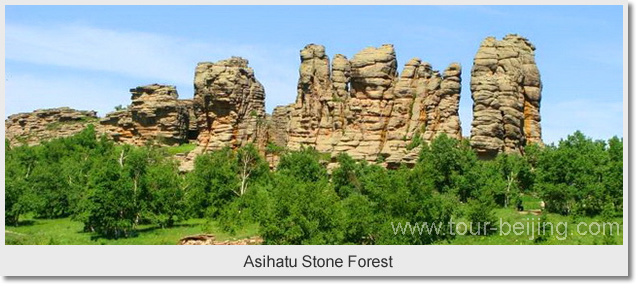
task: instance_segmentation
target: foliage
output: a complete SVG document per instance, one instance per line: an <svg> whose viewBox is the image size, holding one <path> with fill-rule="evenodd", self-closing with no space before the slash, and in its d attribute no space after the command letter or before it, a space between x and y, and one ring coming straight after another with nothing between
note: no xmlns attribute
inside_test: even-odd
<svg viewBox="0 0 636 284"><path fill-rule="evenodd" d="M277 168L278 172L297 178L300 182L315 182L319 180L327 178L327 172L324 166L319 163L320 157L320 153L313 148L302 148L301 150L294 152L287 153L281 157L279 164Z"/></svg>
<svg viewBox="0 0 636 284"><path fill-rule="evenodd" d="M498 216L516 221L520 215L514 205L522 204L526 209L539 210L541 201L545 201L546 209L541 216L553 220L597 218L617 221L623 209L623 156L622 139L614 137L607 141L595 141L577 131L555 145L526 145L523 155L501 154L491 161L479 160L466 140L459 141L442 134L429 143L417 142L421 149L418 161L410 169L405 166L390 171L376 164L355 160L344 152L332 160L330 153L321 153L310 147L291 152L271 143L261 151L281 156L276 170L272 171L257 148L250 144L236 149L224 148L197 156L193 172L180 173L172 154L194 147L190 144L172 147L116 145L103 136L98 137L91 124L84 131L74 136L52 140L37 146L12 146L5 139L5 222L9 225L24 227L26 216L40 220L70 220L83 226L85 234L115 242L119 238L136 237L141 231L152 227L162 230L187 224L191 218L203 218L217 233L238 234L247 230L258 231L268 244L430 244L483 242L455 235L450 220L496 224ZM394 225L435 224L439 233L395 232ZM537 236L531 243L554 244L554 236ZM36 243L66 243L53 236L42 236ZM594 242L610 244L620 242L615 236L595 239ZM16 235L9 242L30 244L33 240ZM339 164L329 172L326 165L333 160ZM504 242L509 242L492 234L484 238ZM586 242L580 235L576 241Z"/></svg>
<svg viewBox="0 0 636 284"><path fill-rule="evenodd" d="M614 135L608 142L608 146L607 150L608 158L603 181L603 185L605 188L607 194L606 198L615 211L622 212L623 210L623 138L620 139Z"/></svg>
<svg viewBox="0 0 636 284"><path fill-rule="evenodd" d="M266 146L265 151L268 154L275 154L277 155L282 153L285 151L285 147L280 146L273 142L268 142Z"/></svg>
<svg viewBox="0 0 636 284"><path fill-rule="evenodd" d="M185 184L183 177L179 176L176 164L171 161L167 161L153 165L148 169L147 176L147 187L148 192L144 214L152 223L162 227L172 227L178 222L187 219L187 207L184 188Z"/></svg>
<svg viewBox="0 0 636 284"><path fill-rule="evenodd" d="M345 153L340 153L336 159L339 165L338 167L333 170L331 177L332 182L337 193L341 198L345 198L353 193L361 193L361 184L358 178L361 174L360 172L362 168L355 160Z"/></svg>
<svg viewBox="0 0 636 284"><path fill-rule="evenodd" d="M96 168L92 171L88 186L89 194L84 206L85 217L83 219L85 231L95 232L104 236L117 238L129 236L135 225L140 209L137 204L134 190L130 180L125 178L125 174L121 169L120 165L114 160L105 160L101 166Z"/></svg>
<svg viewBox="0 0 636 284"><path fill-rule="evenodd" d="M230 148L225 148L220 150L198 156L195 160L195 167L192 173L188 176L189 180L190 188L187 193L188 203L193 216L202 217L206 216L211 217L216 217L219 213L219 209L223 207L234 198L236 188L238 188L239 180L237 174L237 164L231 162L235 159L235 155Z"/></svg>
<svg viewBox="0 0 636 284"><path fill-rule="evenodd" d="M260 222L262 236L267 244L337 244L342 242L341 222L342 218L342 211L338 203L339 198L325 177L311 182L298 182L301 176L295 176L286 173L301 173L286 170L277 172L273 178L273 190L271 199L276 201L276 205L271 207L270 212L263 212ZM315 176L305 177L312 180ZM297 157L304 158L302 155Z"/></svg>
<svg viewBox="0 0 636 284"><path fill-rule="evenodd" d="M549 211L563 214L590 215L597 215L603 210L604 204L610 203L616 207L622 206L622 155L618 154L622 151L622 142L612 138L610 147L606 148L606 142L599 140L595 141L578 131L569 136L564 140L560 140L557 146L548 146L538 155L536 186L546 202L546 207Z"/></svg>
<svg viewBox="0 0 636 284"><path fill-rule="evenodd" d="M411 150L421 145L422 145L423 141L419 132L420 131L416 131L413 135L411 141L406 146L406 150L410 151Z"/></svg>
<svg viewBox="0 0 636 284"><path fill-rule="evenodd" d="M478 190L476 186L480 174L477 157L466 140L460 141L450 138L446 134L442 134L435 139L428 145L424 145L421 150L418 162L414 171L418 172L422 178L431 182L433 187L441 193L453 193L459 196L460 201L466 202L473 195L473 191Z"/></svg>
<svg viewBox="0 0 636 284"><path fill-rule="evenodd" d="M466 217L473 227L475 232L478 232L477 235L486 235L494 233L497 224L497 220L493 212L494 206L492 199L487 198L487 195L477 199L470 199L467 204Z"/></svg>

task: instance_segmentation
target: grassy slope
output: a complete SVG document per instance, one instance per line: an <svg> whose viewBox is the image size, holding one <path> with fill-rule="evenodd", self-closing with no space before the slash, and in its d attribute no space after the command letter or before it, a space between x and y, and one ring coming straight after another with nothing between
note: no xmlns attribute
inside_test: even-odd
<svg viewBox="0 0 636 284"><path fill-rule="evenodd" d="M9 226L5 226L5 244L33 244L80 245L175 245L183 236L205 233L210 233L215 235L219 241L237 238L244 238L256 235L257 231L257 226L249 226L233 235L225 234L214 222L208 223L203 219L192 219L182 223L172 228L167 228L163 229L158 227L147 225L140 226L138 229L138 235L134 237L117 239L110 239L98 238L95 234L82 232L83 226L81 222L73 221L68 218L61 219L28 219L22 222L26 224L17 227Z"/></svg>

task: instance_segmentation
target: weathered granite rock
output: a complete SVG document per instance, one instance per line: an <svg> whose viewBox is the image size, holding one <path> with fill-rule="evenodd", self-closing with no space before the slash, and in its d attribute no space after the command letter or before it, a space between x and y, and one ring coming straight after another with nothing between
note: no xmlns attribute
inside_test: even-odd
<svg viewBox="0 0 636 284"><path fill-rule="evenodd" d="M153 85L141 86L130 90L132 103L126 110L117 111L107 114L100 122L101 126L100 131L106 133L112 137L114 141L130 144L141 145L151 140L164 145L174 145L187 142L191 116L191 112L188 108L188 102L178 101L178 94L174 86L154 84Z"/></svg>
<svg viewBox="0 0 636 284"><path fill-rule="evenodd" d="M180 99L178 102L181 106L187 110L188 114L188 123L186 136L188 141L194 141L198 138L197 115L194 109L194 104L192 99Z"/></svg>
<svg viewBox="0 0 636 284"><path fill-rule="evenodd" d="M44 141L56 138L70 136L82 131L88 124L97 124L98 118L95 111L89 111L77 110L65 107L50 109L42 109L36 110L30 113L20 113L9 116L5 121L5 137L11 145L36 145Z"/></svg>
<svg viewBox="0 0 636 284"><path fill-rule="evenodd" d="M540 116L539 112L542 86L538 69L534 59L534 53L535 47L526 39L517 35L512 34L505 36L500 42L493 37L486 38L482 43L475 57L471 75L471 87L473 102L473 119L471 133L471 145L482 158L492 158L499 152L513 153L523 153L524 146L528 143L542 143L541 136Z"/></svg>
<svg viewBox="0 0 636 284"><path fill-rule="evenodd" d="M397 62L394 47L387 44L377 48L369 47L354 55L350 61L343 55L336 55L329 71L329 60L322 45L309 44L301 52L301 63L299 71L298 96L295 104L277 108L272 117L280 124L286 123L287 136L280 132L276 133L276 143L294 150L304 147L315 147L319 152L331 153L333 158L343 151L357 159L384 163L389 166L396 166L401 163L413 164L417 157L415 148L407 147L416 137L429 141L442 132L454 138L461 138L458 109L461 86L461 67L455 63L450 65L442 75L415 57L407 63L401 76L397 74Z"/></svg>
<svg viewBox="0 0 636 284"><path fill-rule="evenodd" d="M195 155L229 146L234 149L253 142L273 165L277 164L279 150L284 147L293 150L303 147L315 147L318 151L332 154L330 167L339 153L345 152L357 159L380 163L389 167L414 164L418 156L420 142L427 142L444 133L453 138L462 139L458 110L461 90L461 65L452 62L443 72L435 71L430 64L417 58L407 61L399 74L393 45L365 48L350 59L337 53L331 62L322 45L309 44L300 51L300 65L296 101L290 105L276 107L271 116L265 114L264 101L265 92L245 58L235 57L214 63L208 62L199 63L195 71L195 93L193 99L179 100L175 87L155 84L132 89L132 103L127 109L107 114L97 126L97 132L107 133L117 142L140 145L152 140L168 146L196 140L197 148L189 153L178 156L183 171L192 170ZM491 157L500 152L522 153L526 143L541 143L540 104L542 87L539 72L534 60L534 45L518 35L508 35L501 41L491 38L485 39L475 57L471 75L471 86L474 116L471 133L471 143L481 157ZM61 108L11 116L5 122L7 138L13 143L19 140L34 145L42 140L78 133L86 124L98 120L94 113Z"/></svg>
<svg viewBox="0 0 636 284"><path fill-rule="evenodd" d="M256 80L253 69L248 66L248 60L238 57L234 57L214 63L208 62L199 63L196 69L194 82L195 90L193 101L194 111L197 117L198 135L197 139L198 147L193 151L195 155L210 150L217 150L227 146L234 148L257 142L258 137L264 135L265 111L264 100L265 94L263 86Z"/></svg>
<svg viewBox="0 0 636 284"><path fill-rule="evenodd" d="M268 141L273 143L278 146L282 147L286 147L288 143L288 138L290 114L293 108L289 106L279 106L274 108L273 112L271 116L268 120L270 122L268 132L269 137Z"/></svg>

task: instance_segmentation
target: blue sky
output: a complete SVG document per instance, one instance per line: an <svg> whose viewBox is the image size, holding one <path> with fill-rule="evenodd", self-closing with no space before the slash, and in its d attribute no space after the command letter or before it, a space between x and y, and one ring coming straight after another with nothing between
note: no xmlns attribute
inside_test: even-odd
<svg viewBox="0 0 636 284"><path fill-rule="evenodd" d="M472 117L472 103L469 86L472 61L482 39L490 35L500 38L509 33L516 33L528 38L537 47L536 60L544 83L541 113L544 141L553 143L579 129L589 136L600 139L623 135L623 29L622 6L180 6L5 6L5 115L60 106L96 110L101 117L119 104L126 105L130 102L129 89L141 85L156 83L176 85L181 98L191 98L193 94L193 74L197 62L221 60L234 55L247 58L266 91L266 107L269 113L276 106L295 101L300 49L310 43L323 44L330 56L340 53L350 57L367 46L378 46L385 43L394 43L400 69L409 58L418 57L431 63L435 69L442 70L453 61L463 65L463 87L460 105L460 117L464 135L469 136Z"/></svg>

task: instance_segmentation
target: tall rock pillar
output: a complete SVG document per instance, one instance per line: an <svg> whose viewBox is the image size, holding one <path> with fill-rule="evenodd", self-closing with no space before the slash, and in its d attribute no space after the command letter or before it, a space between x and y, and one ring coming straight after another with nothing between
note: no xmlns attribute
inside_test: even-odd
<svg viewBox="0 0 636 284"><path fill-rule="evenodd" d="M513 34L505 36L500 42L493 37L489 37L484 40L476 54L471 72L471 89L473 101L473 119L471 133L471 144L481 158L492 158L501 152L510 153L523 153L524 146L528 143L541 143L540 109L541 91L542 87L539 72L534 59L534 53L535 47L525 38Z"/></svg>

